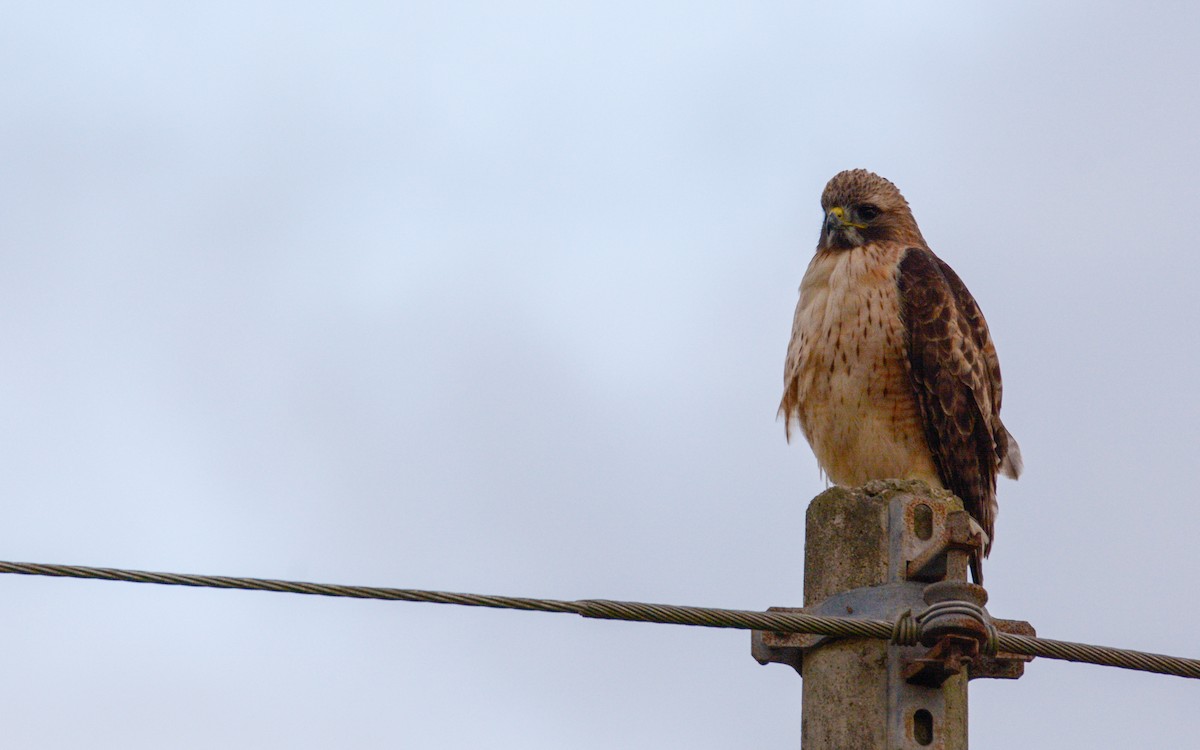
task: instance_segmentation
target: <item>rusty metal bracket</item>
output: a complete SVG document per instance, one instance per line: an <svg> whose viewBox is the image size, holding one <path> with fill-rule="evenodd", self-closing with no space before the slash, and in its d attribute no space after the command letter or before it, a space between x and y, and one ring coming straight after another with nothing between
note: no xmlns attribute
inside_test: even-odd
<svg viewBox="0 0 1200 750"><path fill-rule="evenodd" d="M902 566L893 573L894 577L916 581L966 580L968 567L976 583L983 584L982 551L986 543L986 535L976 521L966 511L949 508L947 504L916 501L892 506L892 512L901 518L893 518L892 549L899 554L895 559Z"/></svg>
<svg viewBox="0 0 1200 750"><path fill-rule="evenodd" d="M897 612L922 609L924 605L923 592L925 587L913 582L899 581L883 585L859 588L837 594L812 607L802 608L770 607L768 611L844 617L850 616L868 619L894 619ZM760 664L777 663L791 665L801 676L804 652L818 647L835 637L814 634L756 631L752 631L752 655Z"/></svg>
<svg viewBox="0 0 1200 750"><path fill-rule="evenodd" d="M772 607L767 611L821 615L854 616L870 619L895 619L894 612L908 610L920 611L924 603L924 586L904 583L856 589L830 598L816 607L804 608ZM790 666L803 676L803 654L834 638L816 634L757 631L752 632L752 656L761 664L777 663ZM969 679L991 678L998 679L1019 679L1023 674L1025 665L1035 657L999 651L993 655L977 649L966 659L958 659L966 667ZM920 646L902 647L903 651L897 653L907 664L926 663L931 660L944 664L948 655L945 649L938 651L936 641L929 650ZM1018 635L1037 636L1034 627L1025 621L992 618L991 623L997 632ZM904 672L903 679L929 684L929 679L914 672ZM946 676L957 673L956 669L946 672Z"/></svg>
<svg viewBox="0 0 1200 750"><path fill-rule="evenodd" d="M980 586L962 581L952 580L934 583L925 587L923 597L928 606L918 618L920 643L930 649L924 655L908 661L901 672L908 682L939 687L945 680L966 670L980 653L994 650L995 632L985 608L988 593Z"/></svg>
<svg viewBox="0 0 1200 750"><path fill-rule="evenodd" d="M969 664L968 679L986 678L1001 679L1017 679L1024 675L1025 664L1033 660L1034 656L998 651L994 654L981 653ZM992 618L992 623L996 631L1000 633L1035 637L1036 629L1027 621L1001 619Z"/></svg>
<svg viewBox="0 0 1200 750"><path fill-rule="evenodd" d="M976 568L987 536L967 512L946 501L906 494L895 498L889 505L889 583L842 592L808 608L771 607L770 611L894 620L899 613L909 610L922 613L921 639L924 650L913 651L905 647L904 678L933 685L967 669L970 678L1016 678L1023 674L1024 664L1033 657L988 651L989 626L1000 632L1034 635L1034 628L1025 621L992 620L984 608L988 593L979 585L966 582L969 568L978 582L983 576ZM802 674L804 652L818 647L831 637L811 634L753 631L752 654L760 663L785 663ZM945 608L957 601L978 608L978 614Z"/></svg>

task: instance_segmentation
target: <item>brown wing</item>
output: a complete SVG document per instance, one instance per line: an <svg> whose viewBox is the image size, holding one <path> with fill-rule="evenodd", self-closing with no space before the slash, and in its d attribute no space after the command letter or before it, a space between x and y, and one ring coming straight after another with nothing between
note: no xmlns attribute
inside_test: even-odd
<svg viewBox="0 0 1200 750"><path fill-rule="evenodd" d="M958 309L970 330L971 336L982 352L986 373L986 382L989 390L992 434L996 444L996 452L1000 462L1000 470L1012 479L1017 479L1022 471L1022 463L1018 444L1002 423L999 416L1002 398L1002 381L998 357L982 312L968 289L951 267L939 258L934 256L940 271L946 279L954 295Z"/></svg>
<svg viewBox="0 0 1200 750"><path fill-rule="evenodd" d="M955 273L928 249L909 248L899 264L898 285L905 328L912 386L922 413L927 442L943 484L962 499L966 510L977 519L989 536L988 552L994 532L996 473L1008 452L1008 435L998 417L1001 389L998 361L983 317L972 296Z"/></svg>

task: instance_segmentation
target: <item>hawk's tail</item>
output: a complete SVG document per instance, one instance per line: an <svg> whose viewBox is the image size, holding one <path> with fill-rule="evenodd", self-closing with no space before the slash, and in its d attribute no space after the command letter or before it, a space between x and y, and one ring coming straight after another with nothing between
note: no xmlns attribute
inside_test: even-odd
<svg viewBox="0 0 1200 750"><path fill-rule="evenodd" d="M1016 440L1006 428L1003 428L1006 439L1006 452L1000 463L1000 471L1007 477L1014 480L1018 479L1023 470L1023 462L1019 446Z"/></svg>

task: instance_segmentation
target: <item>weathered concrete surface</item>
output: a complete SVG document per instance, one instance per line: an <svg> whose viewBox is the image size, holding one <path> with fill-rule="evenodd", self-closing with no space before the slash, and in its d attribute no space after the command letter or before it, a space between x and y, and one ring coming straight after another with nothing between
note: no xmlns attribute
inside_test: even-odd
<svg viewBox="0 0 1200 750"><path fill-rule="evenodd" d="M814 606L833 595L856 588L889 583L889 504L897 497L914 496L941 500L954 497L943 490L932 490L921 481L875 481L854 489L834 487L813 499L806 514L804 606ZM888 655L899 658L899 648L876 639L839 639L826 642L805 654L803 668L802 747L806 750L897 750L918 745L906 743L890 748L888 739L889 713L889 671L896 675L896 665L889 670ZM931 747L941 750L966 750L966 674L947 680L938 698L939 728ZM911 726L913 717L904 717Z"/></svg>

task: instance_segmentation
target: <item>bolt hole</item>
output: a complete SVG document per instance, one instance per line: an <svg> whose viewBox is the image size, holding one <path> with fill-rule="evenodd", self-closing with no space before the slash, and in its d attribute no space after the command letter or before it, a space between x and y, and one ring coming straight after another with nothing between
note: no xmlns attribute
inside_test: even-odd
<svg viewBox="0 0 1200 750"><path fill-rule="evenodd" d="M915 506L913 513L914 532L919 539L923 540L927 540L931 538L933 531L933 516L932 509L927 505L922 503Z"/></svg>
<svg viewBox="0 0 1200 750"><path fill-rule="evenodd" d="M913 716L913 725L914 739L919 745L926 746L932 744L934 738L933 731L933 718L931 712L925 709L918 709Z"/></svg>

